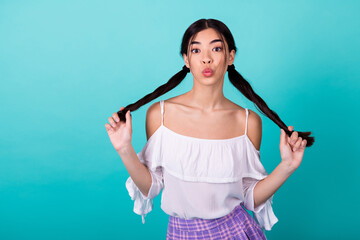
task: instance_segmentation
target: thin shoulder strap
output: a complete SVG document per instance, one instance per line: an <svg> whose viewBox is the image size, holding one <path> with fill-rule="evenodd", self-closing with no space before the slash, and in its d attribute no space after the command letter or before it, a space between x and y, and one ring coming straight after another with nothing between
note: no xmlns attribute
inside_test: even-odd
<svg viewBox="0 0 360 240"><path fill-rule="evenodd" d="M245 108L246 112L246 118L245 131L245 135L247 135L247 129L248 115L248 110L249 109Z"/></svg>
<svg viewBox="0 0 360 240"><path fill-rule="evenodd" d="M163 125L163 119L164 105L164 101L162 100L160 100L161 112L161 125Z"/></svg>

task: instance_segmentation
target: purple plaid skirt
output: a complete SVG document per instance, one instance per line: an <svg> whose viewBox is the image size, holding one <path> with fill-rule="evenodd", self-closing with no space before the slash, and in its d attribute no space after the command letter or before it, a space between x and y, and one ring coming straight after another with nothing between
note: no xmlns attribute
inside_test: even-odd
<svg viewBox="0 0 360 240"><path fill-rule="evenodd" d="M214 219L184 219L177 217L169 216L169 220L166 238L168 240L186 240L190 239L195 240L195 239L218 240L228 240L232 239L236 240L251 239L251 240L266 239L266 238L260 227L253 217L243 208L242 202L240 205L236 206L232 212L222 217Z"/></svg>

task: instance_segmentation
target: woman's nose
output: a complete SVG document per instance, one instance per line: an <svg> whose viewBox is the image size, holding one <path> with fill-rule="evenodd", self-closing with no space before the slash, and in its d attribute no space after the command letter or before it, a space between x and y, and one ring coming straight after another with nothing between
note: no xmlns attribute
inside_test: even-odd
<svg viewBox="0 0 360 240"><path fill-rule="evenodd" d="M207 56L209 55L204 55L206 56L203 56L202 61L204 64L211 63L212 60L211 57Z"/></svg>
<svg viewBox="0 0 360 240"><path fill-rule="evenodd" d="M205 51L202 58L202 61L204 64L211 63L212 60L208 52Z"/></svg>

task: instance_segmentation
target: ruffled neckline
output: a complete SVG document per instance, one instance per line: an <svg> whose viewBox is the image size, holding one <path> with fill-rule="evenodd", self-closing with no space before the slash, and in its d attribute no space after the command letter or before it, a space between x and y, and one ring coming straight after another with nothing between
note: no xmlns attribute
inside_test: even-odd
<svg viewBox="0 0 360 240"><path fill-rule="evenodd" d="M158 167L162 166L172 175L186 181L197 181L218 183L233 182L240 180L245 173L252 175L252 168L260 158L260 152L254 146L246 134L226 139L206 139L187 136L175 132L163 125L161 125L152 135L148 140L144 147L138 154L139 160L146 164L148 168L155 171Z"/></svg>
<svg viewBox="0 0 360 240"><path fill-rule="evenodd" d="M257 150L249 138L247 134L245 134L238 136L230 138L224 139L211 139L199 138L183 135L176 132L168 128L164 125L162 124L152 135L148 140L146 144L150 144L150 143L154 137L155 138L158 133L159 132L163 129L171 134L179 137L184 139L196 142L211 143L216 143L214 144L223 143L235 143L240 139L246 138L252 147L252 149L258 153L261 151Z"/></svg>

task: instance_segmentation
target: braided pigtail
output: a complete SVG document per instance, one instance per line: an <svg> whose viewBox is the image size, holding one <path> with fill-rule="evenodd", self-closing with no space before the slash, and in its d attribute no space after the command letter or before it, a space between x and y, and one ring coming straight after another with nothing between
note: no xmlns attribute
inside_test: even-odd
<svg viewBox="0 0 360 240"><path fill-rule="evenodd" d="M123 109L117 112L118 115L121 121L126 122L125 114L129 109L131 113L132 112L136 110L142 106L148 103L178 86L190 71L191 70L185 66L187 65L184 65L181 71L180 71L168 80L168 82L162 85L157 88L151 93L148 94L134 103L128 105Z"/></svg>
<svg viewBox="0 0 360 240"><path fill-rule="evenodd" d="M248 99L254 103L256 108L263 114L269 118L285 131L288 136L292 136L291 135L293 131L289 131L286 125L280 118L277 113L270 109L264 100L258 95L254 91L251 86L242 76L239 72L235 70L235 66L233 64L227 67L228 76L231 83ZM312 146L314 142L314 137L310 137L311 132L302 132L296 131L298 132L298 136L302 138L307 140L306 148Z"/></svg>

